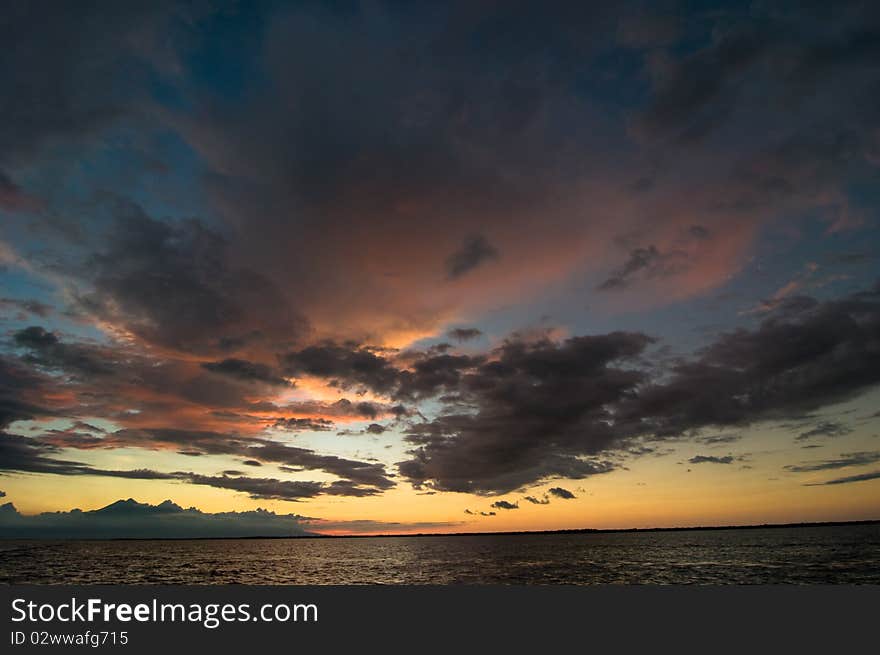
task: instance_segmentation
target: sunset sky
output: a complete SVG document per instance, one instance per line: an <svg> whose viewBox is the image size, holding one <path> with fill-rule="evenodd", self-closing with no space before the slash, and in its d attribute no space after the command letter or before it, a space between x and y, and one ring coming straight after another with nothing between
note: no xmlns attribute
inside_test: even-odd
<svg viewBox="0 0 880 655"><path fill-rule="evenodd" d="M876 2L797 3L627 2L614 3L438 2L97 2L18 2L5 7L0 22L0 485L0 528L76 520L101 532L99 508L132 497L129 510L235 523L260 520L258 531L341 533L528 530L880 519L880 13Z"/></svg>

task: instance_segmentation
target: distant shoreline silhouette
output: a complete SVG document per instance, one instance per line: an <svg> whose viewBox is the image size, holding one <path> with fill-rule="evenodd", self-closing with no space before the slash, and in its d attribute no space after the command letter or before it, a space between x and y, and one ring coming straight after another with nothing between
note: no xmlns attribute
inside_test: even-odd
<svg viewBox="0 0 880 655"><path fill-rule="evenodd" d="M99 537L53 538L49 537L31 538L8 538L0 537L0 541L170 541L216 540L307 539L363 539L378 538L475 537L520 536L554 535L675 532L773 529L880 525L880 519L868 520L783 523L709 526L687 526L632 528L585 528L533 531L462 532L446 533L393 533L371 534L347 534L339 535L314 533L299 535L271 536L237 536L167 537Z"/></svg>

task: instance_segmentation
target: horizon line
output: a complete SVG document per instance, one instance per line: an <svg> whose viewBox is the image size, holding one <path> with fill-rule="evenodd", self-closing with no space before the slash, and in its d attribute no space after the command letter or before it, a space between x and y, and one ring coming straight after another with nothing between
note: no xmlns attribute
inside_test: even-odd
<svg viewBox="0 0 880 655"><path fill-rule="evenodd" d="M411 533L343 534L308 533L299 535L235 536L157 537L60 537L7 538L0 536L0 541L167 541L212 540L305 539L386 538L462 537L515 536L576 534L598 534L652 532L677 532L694 531L771 529L876 525L880 525L880 518L858 520L752 524L707 526L677 526L637 528L579 528L548 530L461 532L431 533L427 532Z"/></svg>

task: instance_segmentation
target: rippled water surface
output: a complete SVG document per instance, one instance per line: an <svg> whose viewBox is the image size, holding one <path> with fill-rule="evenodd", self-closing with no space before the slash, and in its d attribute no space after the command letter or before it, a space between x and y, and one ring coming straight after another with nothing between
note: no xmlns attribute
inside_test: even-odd
<svg viewBox="0 0 880 655"><path fill-rule="evenodd" d="M664 584L841 583L880 584L880 525L862 525L760 529L663 532L478 536L305 539L109 541L0 541L0 583L222 584L538 584L659 583Z"/></svg>

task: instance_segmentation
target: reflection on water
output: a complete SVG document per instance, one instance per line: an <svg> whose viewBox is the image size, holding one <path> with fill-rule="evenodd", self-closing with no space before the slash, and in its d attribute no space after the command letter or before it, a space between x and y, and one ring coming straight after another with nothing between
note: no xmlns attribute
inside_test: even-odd
<svg viewBox="0 0 880 655"><path fill-rule="evenodd" d="M858 583L880 584L880 525L761 529L626 533L324 539L188 540L138 541L0 541L0 583L158 584L590 584L606 583L653 584Z"/></svg>

